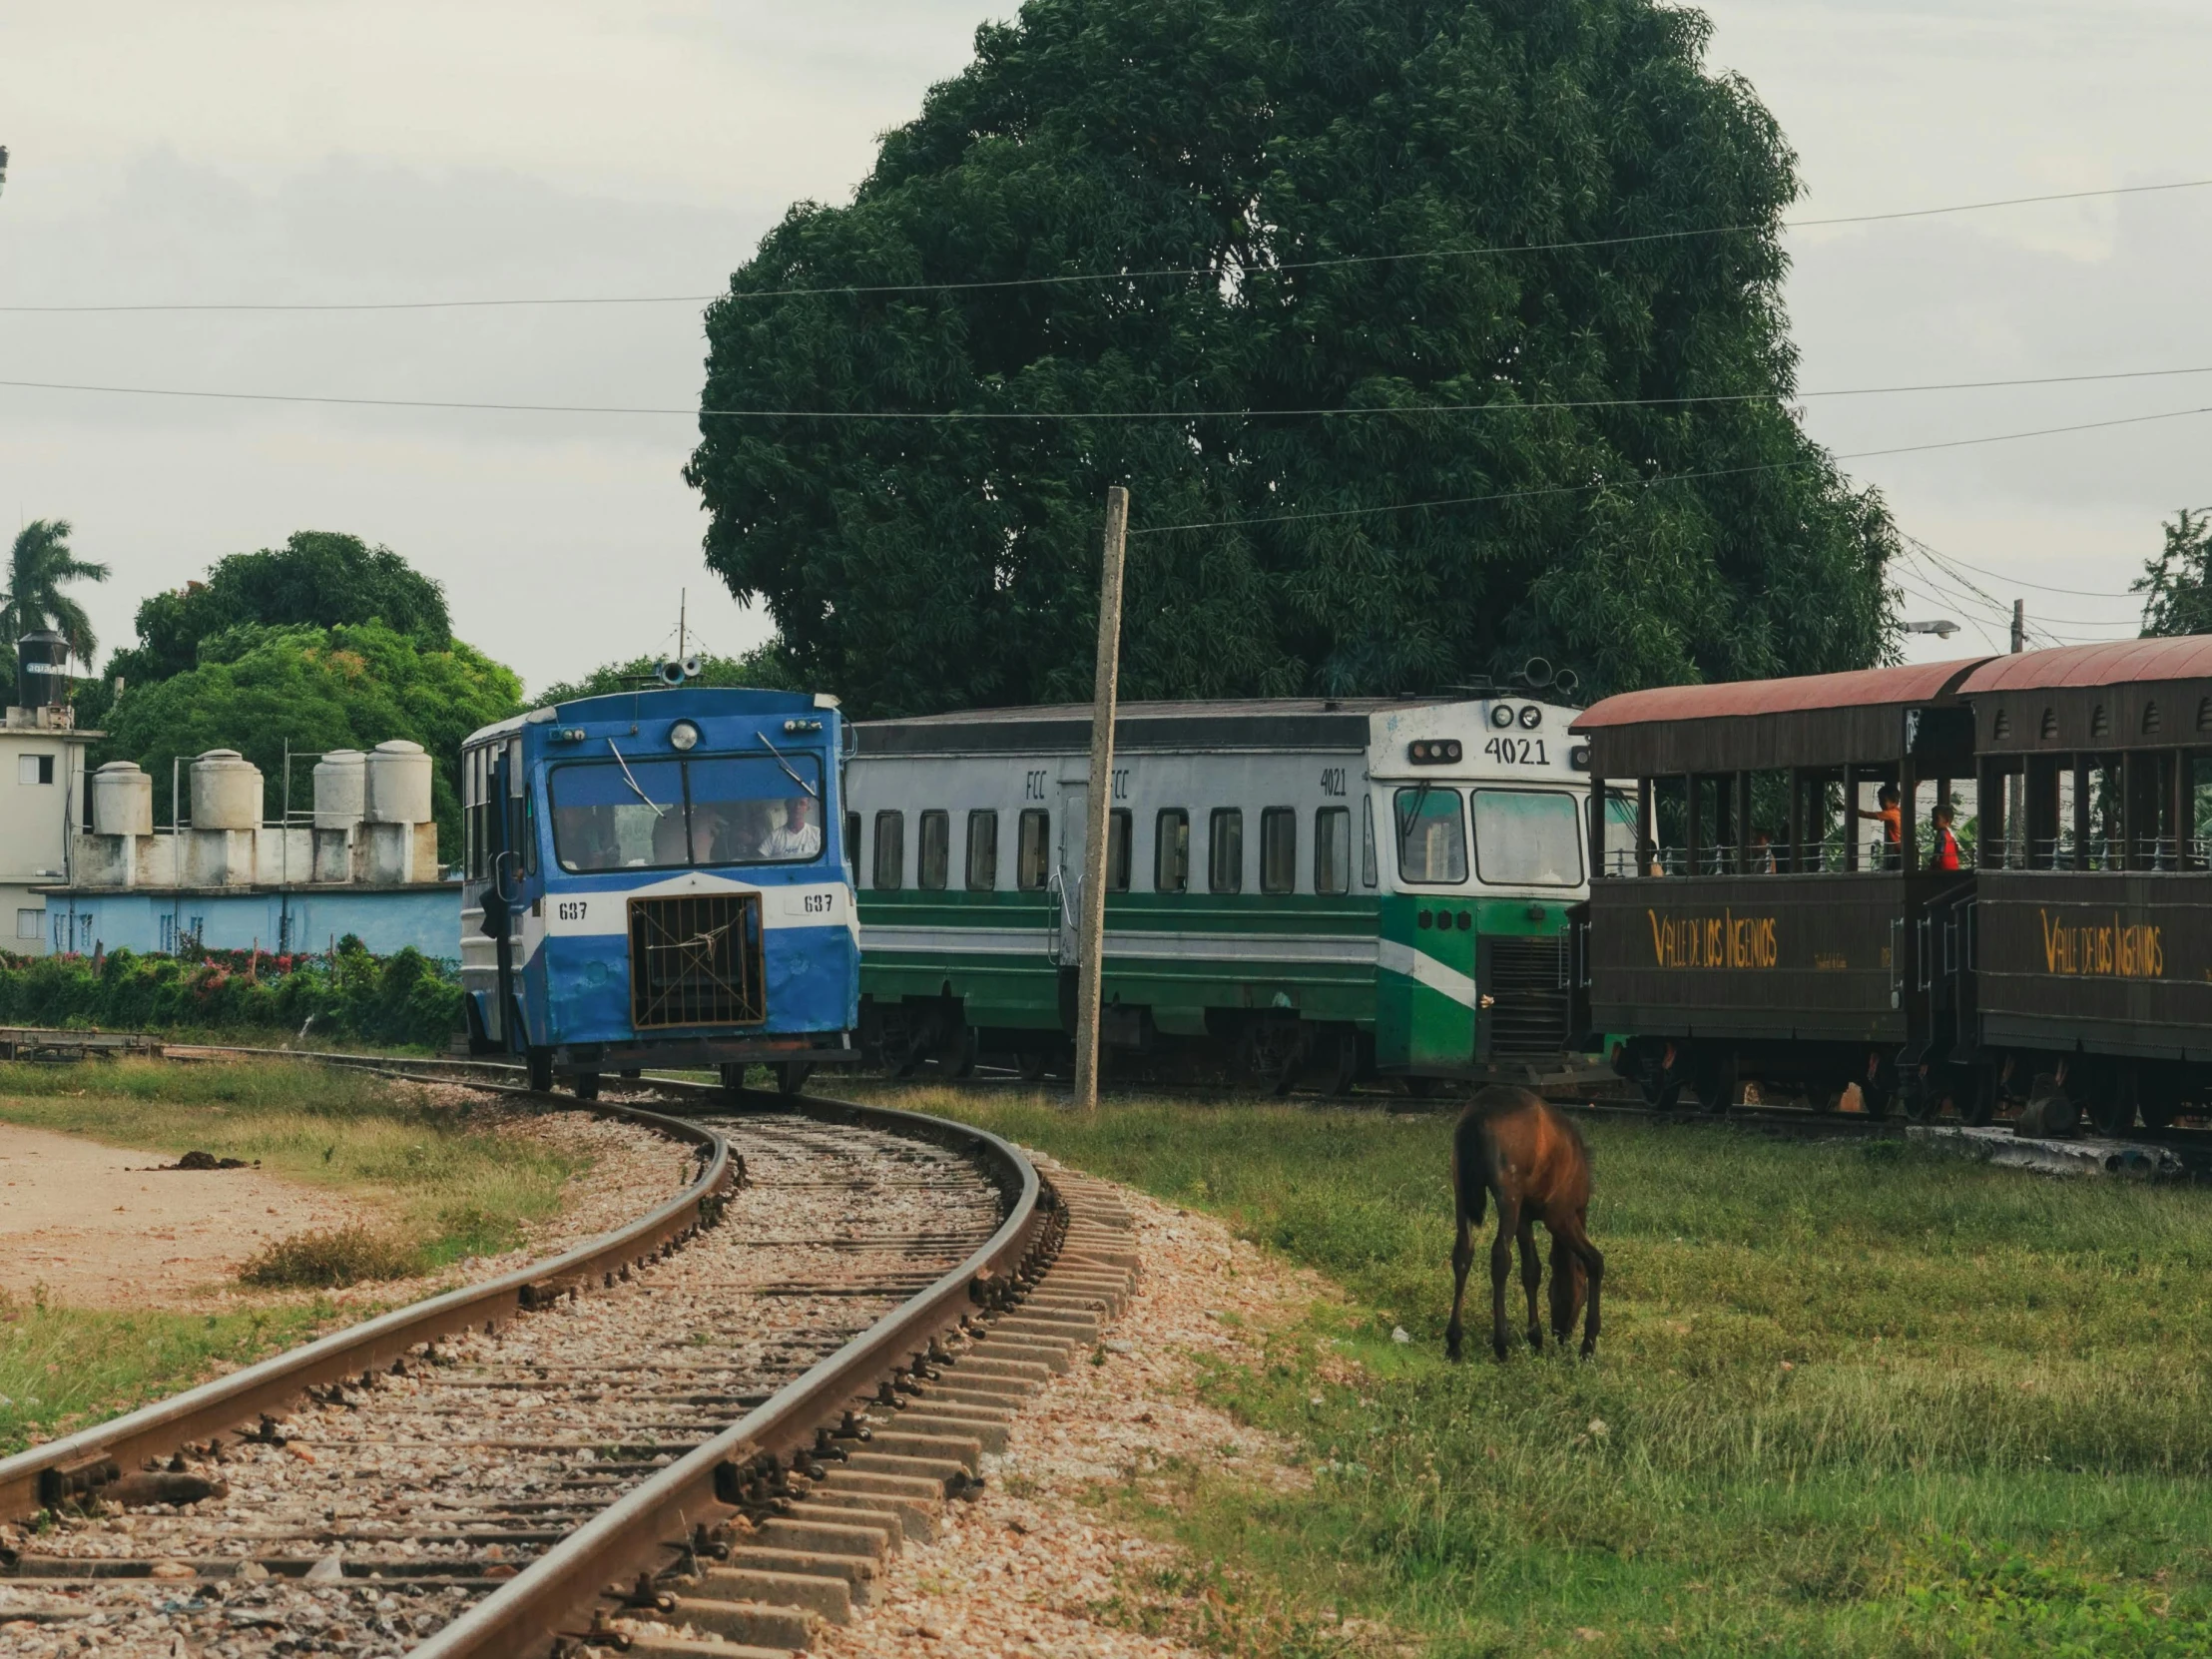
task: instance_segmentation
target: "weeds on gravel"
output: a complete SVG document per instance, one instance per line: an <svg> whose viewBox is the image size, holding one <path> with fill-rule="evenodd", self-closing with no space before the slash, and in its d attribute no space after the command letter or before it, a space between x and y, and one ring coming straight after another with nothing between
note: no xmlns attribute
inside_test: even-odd
<svg viewBox="0 0 2212 1659"><path fill-rule="evenodd" d="M243 1284L267 1289L341 1288L361 1283L402 1279L423 1270L423 1251L390 1233L359 1226L349 1227L301 1234L268 1243L244 1264L237 1275Z"/></svg>
<svg viewBox="0 0 2212 1659"><path fill-rule="evenodd" d="M2212 1652L2212 1196L2203 1189L2025 1177L1902 1143L1791 1143L1698 1125L1596 1123L1592 1235L1607 1254L1606 1329L1595 1366L1552 1353L1450 1367L1440 1354L1449 1290L1448 1117L1124 1101L1082 1118L1046 1103L908 1091L899 1102L966 1119L1178 1204L1219 1214L1243 1235L1334 1277L1348 1299L1272 1336L1265 1365L1212 1372L1208 1396L1299 1447L1315 1475L1311 1490L1283 1493L1193 1471L1163 1497L1157 1481L1119 1496L1210 1561L1259 1575L1291 1606L1324 1605L1400 1631L1443 1659L1504 1652L2158 1655ZM1486 1249L1472 1289L1479 1338L1487 1337ZM1223 1652L1268 1652L1237 1637Z"/></svg>
<svg viewBox="0 0 2212 1659"><path fill-rule="evenodd" d="M0 1292L0 1456L88 1421L139 1405L218 1366L236 1366L300 1340L334 1312L326 1303L281 1306L208 1316L90 1311L50 1307L43 1295L16 1298Z"/></svg>
<svg viewBox="0 0 2212 1659"><path fill-rule="evenodd" d="M474 1105L446 1106L418 1086L295 1062L194 1063L121 1060L68 1066L0 1065L0 1121L83 1134L104 1142L177 1156L193 1148L262 1163L267 1171L367 1199L389 1213L392 1234L418 1254L417 1271L503 1250L515 1243L523 1223L555 1212L566 1182L583 1166L538 1143L476 1127ZM221 1180L215 1175L164 1179Z"/></svg>

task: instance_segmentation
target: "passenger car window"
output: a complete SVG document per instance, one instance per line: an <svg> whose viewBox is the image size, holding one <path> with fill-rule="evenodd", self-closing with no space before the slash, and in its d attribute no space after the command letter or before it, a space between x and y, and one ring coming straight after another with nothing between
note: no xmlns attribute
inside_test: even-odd
<svg viewBox="0 0 2212 1659"><path fill-rule="evenodd" d="M901 885L903 873L903 814L895 811L878 812L875 819L873 858L871 884L877 890L897 890Z"/></svg>
<svg viewBox="0 0 2212 1659"><path fill-rule="evenodd" d="M968 817L966 870L966 886L971 890L992 890L996 886L998 814L994 811L971 811Z"/></svg>
<svg viewBox="0 0 2212 1659"><path fill-rule="evenodd" d="M1018 826L1017 868L1017 885L1024 890L1039 890L1047 886L1050 870L1050 820L1048 810L1030 809L1022 812Z"/></svg>
<svg viewBox="0 0 2212 1659"><path fill-rule="evenodd" d="M1209 861L1210 890L1217 893L1241 892L1243 883L1242 846L1242 811L1232 808L1213 810L1210 823Z"/></svg>
<svg viewBox="0 0 2212 1659"><path fill-rule="evenodd" d="M856 877L860 864L862 837L862 819L858 812L849 812L844 817L844 835L842 853L845 862L854 872Z"/></svg>
<svg viewBox="0 0 2212 1659"><path fill-rule="evenodd" d="M1476 789L1471 796L1477 871L1486 884L1550 886L1577 886L1582 880L1583 857L1579 816L1574 798L1563 793Z"/></svg>
<svg viewBox="0 0 2212 1659"><path fill-rule="evenodd" d="M1295 892L1297 868L1297 812L1290 808L1270 808L1263 811L1261 849L1261 888L1264 893L1281 894Z"/></svg>
<svg viewBox="0 0 2212 1659"><path fill-rule="evenodd" d="M1156 820L1155 890L1163 892L1183 892L1188 889L1190 856L1190 827L1188 810L1167 809L1159 812Z"/></svg>
<svg viewBox="0 0 2212 1659"><path fill-rule="evenodd" d="M1368 889L1379 888L1379 869L1373 797L1362 800L1362 886Z"/></svg>
<svg viewBox="0 0 2212 1659"><path fill-rule="evenodd" d="M1462 799L1456 790L1424 784L1395 791L1394 814L1400 879L1418 884L1454 884L1464 882L1468 871Z"/></svg>
<svg viewBox="0 0 2212 1659"><path fill-rule="evenodd" d="M949 865L949 814L940 810L928 810L919 816L917 851L917 887L929 890L942 890L947 886Z"/></svg>
<svg viewBox="0 0 2212 1659"><path fill-rule="evenodd" d="M1348 807L1318 809L1315 818L1315 891L1320 894L1342 894L1350 891L1352 868L1351 820Z"/></svg>

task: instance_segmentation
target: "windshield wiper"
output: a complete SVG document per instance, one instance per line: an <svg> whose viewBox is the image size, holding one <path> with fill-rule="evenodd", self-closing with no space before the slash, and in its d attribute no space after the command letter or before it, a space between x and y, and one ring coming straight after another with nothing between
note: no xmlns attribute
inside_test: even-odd
<svg viewBox="0 0 2212 1659"><path fill-rule="evenodd" d="M643 790L632 775L613 738L609 737L607 741L610 749L617 761L629 786L642 802L654 811L657 818L667 816L668 807L653 801Z"/></svg>
<svg viewBox="0 0 2212 1659"><path fill-rule="evenodd" d="M779 765L793 781L811 798L819 800L819 792L816 786L810 784L795 771L764 733L756 734L777 760Z"/></svg>
<svg viewBox="0 0 2212 1659"><path fill-rule="evenodd" d="M1401 870L1409 855L1411 830L1417 822L1420 809L1426 798L1433 788L1432 781L1424 779L1418 785L1413 803L1399 810L1399 859Z"/></svg>

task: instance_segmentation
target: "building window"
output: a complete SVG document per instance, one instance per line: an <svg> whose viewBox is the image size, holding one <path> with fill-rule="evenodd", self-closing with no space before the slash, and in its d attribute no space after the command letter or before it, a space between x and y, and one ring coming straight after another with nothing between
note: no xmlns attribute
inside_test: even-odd
<svg viewBox="0 0 2212 1659"><path fill-rule="evenodd" d="M1046 886L1049 875L1050 855L1049 812L1040 808L1022 811L1018 825L1017 867L1017 886L1024 890L1041 890Z"/></svg>
<svg viewBox="0 0 2212 1659"><path fill-rule="evenodd" d="M177 917L173 914L164 914L159 917L159 952L166 954L175 954L177 950Z"/></svg>
<svg viewBox="0 0 2212 1659"><path fill-rule="evenodd" d="M993 810L970 811L967 830L966 885L971 890L994 890L996 885L998 813Z"/></svg>
<svg viewBox="0 0 2212 1659"><path fill-rule="evenodd" d="M20 754L18 758L18 780L20 785L53 785L55 777L54 757L50 755Z"/></svg>
<svg viewBox="0 0 2212 1659"><path fill-rule="evenodd" d="M920 814L918 828L917 886L930 890L943 890L948 884L949 854L949 814L941 810L930 810Z"/></svg>
<svg viewBox="0 0 2212 1659"><path fill-rule="evenodd" d="M901 884L903 872L903 814L895 812L878 812L875 819L872 886L880 890L896 890Z"/></svg>
<svg viewBox="0 0 2212 1659"><path fill-rule="evenodd" d="M1216 893L1240 893L1243 883L1242 848L1242 809L1214 809L1210 821L1209 863L1210 889Z"/></svg>
<svg viewBox="0 0 2212 1659"><path fill-rule="evenodd" d="M1190 859L1190 827L1188 811L1181 809L1169 809L1160 811L1156 820L1155 886L1161 892L1183 892L1188 890Z"/></svg>
<svg viewBox="0 0 2212 1659"><path fill-rule="evenodd" d="M1274 894L1293 893L1296 888L1297 853L1297 812L1290 808L1270 808L1262 811L1261 887L1263 892Z"/></svg>
<svg viewBox="0 0 2212 1659"><path fill-rule="evenodd" d="M37 940L43 937L45 911L41 908L19 908L16 936L19 940Z"/></svg>
<svg viewBox="0 0 2212 1659"><path fill-rule="evenodd" d="M1107 859L1107 887L1109 891L1124 892L1129 890L1131 869L1132 814L1129 809L1110 809Z"/></svg>
<svg viewBox="0 0 2212 1659"><path fill-rule="evenodd" d="M1351 887L1352 851L1349 807L1320 808L1316 814L1315 865L1314 876L1315 891L1320 894L1334 895L1347 893Z"/></svg>

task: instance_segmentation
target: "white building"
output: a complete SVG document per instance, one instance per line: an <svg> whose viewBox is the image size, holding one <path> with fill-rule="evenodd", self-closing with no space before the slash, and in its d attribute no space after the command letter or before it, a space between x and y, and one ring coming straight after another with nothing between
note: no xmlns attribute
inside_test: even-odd
<svg viewBox="0 0 2212 1659"><path fill-rule="evenodd" d="M0 734L0 946L23 956L76 947L50 929L45 894L38 889L71 879L72 842L84 819L86 749L105 734L74 729L72 710L66 705L30 708L8 707ZM53 918L57 927L68 929L67 912Z"/></svg>

